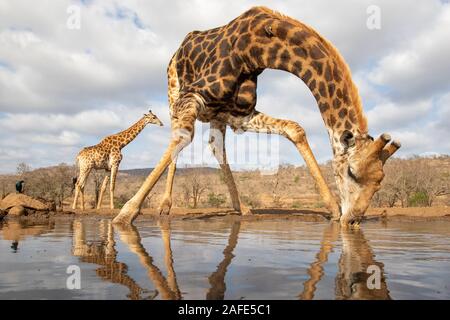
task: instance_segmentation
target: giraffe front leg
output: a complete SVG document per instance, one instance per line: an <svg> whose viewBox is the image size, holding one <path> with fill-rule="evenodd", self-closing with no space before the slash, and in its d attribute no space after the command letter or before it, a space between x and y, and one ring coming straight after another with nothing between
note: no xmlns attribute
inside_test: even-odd
<svg viewBox="0 0 450 320"><path fill-rule="evenodd" d="M96 209L100 209L103 201L104 192L105 192L107 185L109 181L109 175L106 175L104 178L101 188L97 205Z"/></svg>
<svg viewBox="0 0 450 320"><path fill-rule="evenodd" d="M239 196L239 193L233 176L227 159L226 152L225 143L226 125L222 123L212 120L210 130L209 145L212 152L219 164L223 173L224 180L228 188L234 210L238 211L243 215L247 215L252 214L251 210L246 206L242 202Z"/></svg>
<svg viewBox="0 0 450 320"><path fill-rule="evenodd" d="M162 200L158 208L158 211L160 215L168 215L170 212L172 205L172 194L174 177L176 170L176 158L175 160L174 158L169 167L167 179L165 192Z"/></svg>
<svg viewBox="0 0 450 320"><path fill-rule="evenodd" d="M322 174L319 166L309 146L304 129L296 122L288 120L277 119L264 114L257 112L247 123L243 124L243 129L250 131L276 133L284 136L294 143L304 159L307 166L315 182L317 188L327 208L332 213L332 220L336 221L340 219L341 211L335 196L329 188Z"/></svg>
<svg viewBox="0 0 450 320"><path fill-rule="evenodd" d="M177 156L179 152L191 142L194 135L195 121L196 121L201 101L197 96L189 94L185 97L179 99L174 107L177 112L177 118L172 121L172 137L169 145L159 162L146 179L138 191L124 206L118 215L114 218L113 222L117 224L131 224L138 215L145 199L168 166Z"/></svg>
<svg viewBox="0 0 450 320"><path fill-rule="evenodd" d="M114 204L114 196L115 186L117 174L118 169L118 165L111 167L111 171L110 190L110 209L114 209L115 205Z"/></svg>
<svg viewBox="0 0 450 320"><path fill-rule="evenodd" d="M79 187L77 183L75 187L75 191L74 198L72 208L74 210L76 209L79 195Z"/></svg>

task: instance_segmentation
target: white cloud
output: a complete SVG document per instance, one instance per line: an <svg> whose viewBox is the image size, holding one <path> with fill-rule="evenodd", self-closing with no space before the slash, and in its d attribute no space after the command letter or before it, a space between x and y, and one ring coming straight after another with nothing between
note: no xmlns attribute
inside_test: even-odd
<svg viewBox="0 0 450 320"><path fill-rule="evenodd" d="M440 12L438 17L434 20L430 22L430 27L411 39L405 42L400 48L396 48L391 52L381 59L376 68L370 73L370 78L374 83L388 87L390 95L407 100L411 100L432 95L441 93L450 90L450 78L447 71L450 70L450 41L450 5L445 5Z"/></svg>
<svg viewBox="0 0 450 320"><path fill-rule="evenodd" d="M352 69L366 108L371 132L375 134L387 131L404 142L400 154L431 152L448 152L450 146L434 137L449 134L450 102L449 64L450 6L438 0L417 2L409 0L389 1L293 1L246 1L233 2L198 0L188 2L179 0L168 2L164 0L146 1L90 1L85 5L77 1L37 2L0 0L0 137L0 172L13 171L18 161L27 161L35 167L66 161L71 163L80 147L96 143L103 137L123 129L137 121L150 104L166 126L148 129L124 150L123 168L154 166L170 138L170 125L166 96L166 67L170 58L188 32L207 29L223 25L254 5L266 5L307 23L333 42L342 53ZM326 131L315 101L305 85L298 79L286 73L267 71L259 78L258 109L275 117L297 120L305 129L314 152L321 162L330 158L331 152ZM282 162L302 163L300 155L288 140L280 139L280 158ZM70 30L66 27L67 7L74 4L81 6L81 30ZM381 10L381 30L368 30L366 26L368 5L378 5Z"/></svg>

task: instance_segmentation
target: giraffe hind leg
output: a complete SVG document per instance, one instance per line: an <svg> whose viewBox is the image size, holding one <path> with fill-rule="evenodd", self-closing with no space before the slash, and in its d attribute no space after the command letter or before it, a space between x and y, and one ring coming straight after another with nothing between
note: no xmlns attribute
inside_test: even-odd
<svg viewBox="0 0 450 320"><path fill-rule="evenodd" d="M243 125L243 129L246 130L256 132L265 132L276 133L284 136L294 143L294 144L302 156L315 182L317 188L326 206L331 213L333 220L340 220L340 207L334 195L329 188L321 172L320 168L308 143L304 129L296 122L288 120L277 119L258 112L246 123Z"/></svg>
<svg viewBox="0 0 450 320"><path fill-rule="evenodd" d="M91 168L80 168L80 173L77 180L75 187L75 192L74 201L72 207L72 209L76 210L78 203L78 198L80 195L82 204L81 207L83 211L84 209L84 190L85 184L91 170Z"/></svg>
<svg viewBox="0 0 450 320"><path fill-rule="evenodd" d="M239 196L239 193L232 173L227 159L225 144L226 127L223 123L219 123L215 121L211 122L209 144L210 148L214 156L217 160L220 166L223 173L223 177L229 191L233 207L237 211L244 215L251 214L251 210L246 206L242 202Z"/></svg>

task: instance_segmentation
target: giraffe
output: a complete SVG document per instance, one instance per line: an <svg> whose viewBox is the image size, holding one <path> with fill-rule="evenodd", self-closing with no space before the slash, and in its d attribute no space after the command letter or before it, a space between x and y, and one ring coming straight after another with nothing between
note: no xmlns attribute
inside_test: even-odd
<svg viewBox="0 0 450 320"><path fill-rule="evenodd" d="M79 174L76 180L75 191L75 195L72 208L76 210L79 193L81 196L81 206L83 211L85 209L84 202L84 188L91 169L100 170L104 169L108 173L103 180L97 205L97 210L101 207L103 196L110 179L110 208L114 210L114 192L117 172L122 158L121 150L137 137L138 134L144 129L147 124L156 124L162 126L162 122L149 109L149 113L143 115L143 117L129 128L116 134L105 137L99 144L82 149L77 156L76 160L79 170Z"/></svg>
<svg viewBox="0 0 450 320"><path fill-rule="evenodd" d="M340 220L343 225L358 224L367 208L374 193L379 190L384 175L383 166L386 161L402 145L395 141L389 144L391 137L385 133L375 140L368 134L368 126L358 91L352 80L350 69L336 48L310 27L294 19L265 7L253 7L224 26L205 31L194 31L188 34L172 58L168 67L169 95L172 135L170 142L160 161L136 193L125 205L114 219L115 223L131 223L136 217L145 198L168 166L170 166L164 198L160 208L161 214L170 210L170 196L177 155L193 138L195 120L210 123L210 128L222 133L222 137L211 137L210 142L215 155L221 165L234 207L244 214L249 212L241 204L236 186L227 161L224 146L225 130L227 126L236 131L263 132L281 135L290 140L301 154L315 182L317 188L333 220ZM286 71L300 78L308 87L316 100L328 133L333 152L333 169L339 192L339 201L329 189L308 143L304 129L297 123L291 120L277 119L256 110L257 92L257 77L267 68Z"/></svg>

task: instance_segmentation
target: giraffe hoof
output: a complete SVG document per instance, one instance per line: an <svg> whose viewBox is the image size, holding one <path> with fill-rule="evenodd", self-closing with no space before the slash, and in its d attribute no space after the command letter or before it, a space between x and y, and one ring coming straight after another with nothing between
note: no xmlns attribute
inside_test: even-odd
<svg viewBox="0 0 450 320"><path fill-rule="evenodd" d="M339 222L341 222L341 226L347 228L358 229L360 228L361 218L345 218L345 217Z"/></svg>
<svg viewBox="0 0 450 320"><path fill-rule="evenodd" d="M251 209L246 206L241 205L240 210L239 210L242 215L252 215L252 213Z"/></svg>
<svg viewBox="0 0 450 320"><path fill-rule="evenodd" d="M160 215L169 215L170 213L171 208L172 204L170 200L163 200L163 201L158 208L158 211Z"/></svg>

